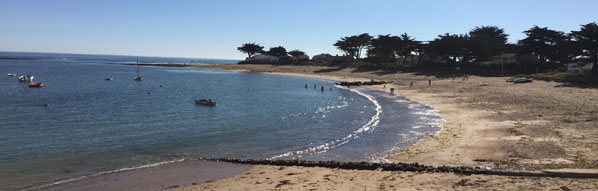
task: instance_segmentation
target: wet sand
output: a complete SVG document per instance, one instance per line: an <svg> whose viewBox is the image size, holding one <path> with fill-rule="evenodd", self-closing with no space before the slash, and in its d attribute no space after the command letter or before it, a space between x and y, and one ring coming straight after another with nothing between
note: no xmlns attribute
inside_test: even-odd
<svg viewBox="0 0 598 191"><path fill-rule="evenodd" d="M45 188L41 190L77 191L81 190L92 191L100 191L137 190L141 191L160 190L167 190L181 187L185 187L231 177L252 167L247 165L217 162L191 160L191 161L178 162L157 166L121 172L105 174L100 176L90 177Z"/></svg>

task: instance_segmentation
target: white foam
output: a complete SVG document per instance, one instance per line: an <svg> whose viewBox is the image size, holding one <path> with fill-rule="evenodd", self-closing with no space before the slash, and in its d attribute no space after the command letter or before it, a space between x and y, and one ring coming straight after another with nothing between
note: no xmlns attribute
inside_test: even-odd
<svg viewBox="0 0 598 191"><path fill-rule="evenodd" d="M372 116L369 122L360 128L354 131L348 135L339 139L317 146L307 148L307 149L296 151L292 151L282 154L267 158L271 160L278 158L290 156L295 155L301 155L305 153L313 153L317 154L326 152L331 149L337 147L341 146L349 142L353 139L360 137L358 135L365 132L373 131L378 124L380 119L380 115L382 112L382 107L373 96L363 93L354 89L348 89L364 97L370 101L376 106L375 111L376 109L376 114Z"/></svg>

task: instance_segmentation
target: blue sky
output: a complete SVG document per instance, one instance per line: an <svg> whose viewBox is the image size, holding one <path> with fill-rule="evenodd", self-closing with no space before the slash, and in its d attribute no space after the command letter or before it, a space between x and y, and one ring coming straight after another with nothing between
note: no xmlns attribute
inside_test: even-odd
<svg viewBox="0 0 598 191"><path fill-rule="evenodd" d="M363 33L378 34L401 34L405 32L419 40L433 40L439 33L466 33L477 25L494 25L504 28L511 43L525 37L521 32L536 25L566 32L579 29L579 25L598 21L598 0L569 0L565 1L549 0L462 0L442 1L423 0L413 1L391 0L304 0L300 1L266 0L222 0L218 1L184 0L40 0L0 0L0 51L80 53L205 58L242 59L246 55L236 51L237 47L246 42L255 42L268 48L281 45L287 48L303 50L311 56L320 53L341 54L331 45L341 37Z"/></svg>

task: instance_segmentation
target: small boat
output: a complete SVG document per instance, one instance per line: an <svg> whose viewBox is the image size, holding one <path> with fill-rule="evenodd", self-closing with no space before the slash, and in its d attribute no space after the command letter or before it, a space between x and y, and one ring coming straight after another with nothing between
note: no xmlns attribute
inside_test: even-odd
<svg viewBox="0 0 598 191"><path fill-rule="evenodd" d="M137 65L136 63L137 67L137 72L138 76L133 80L137 81L142 81L142 79L139 73L139 68L138 59L137 61Z"/></svg>
<svg viewBox="0 0 598 191"><path fill-rule="evenodd" d="M215 106L216 104L216 102L210 99L198 99L194 101L197 103L195 104L206 105L211 106Z"/></svg>
<svg viewBox="0 0 598 191"><path fill-rule="evenodd" d="M513 80L513 83L529 83L533 81L533 78L517 78Z"/></svg>
<svg viewBox="0 0 598 191"><path fill-rule="evenodd" d="M27 75L25 76L20 76L19 78L19 82L31 82L35 80L33 79L35 79L33 75Z"/></svg>
<svg viewBox="0 0 598 191"><path fill-rule="evenodd" d="M28 86L31 88L40 88L44 86L44 84L42 83L30 83Z"/></svg>
<svg viewBox="0 0 598 191"><path fill-rule="evenodd" d="M114 80L113 79L113 78L111 75L110 77L106 77L105 80L108 81Z"/></svg>
<svg viewBox="0 0 598 191"><path fill-rule="evenodd" d="M9 73L8 75L9 77L13 77L17 75L15 74Z"/></svg>

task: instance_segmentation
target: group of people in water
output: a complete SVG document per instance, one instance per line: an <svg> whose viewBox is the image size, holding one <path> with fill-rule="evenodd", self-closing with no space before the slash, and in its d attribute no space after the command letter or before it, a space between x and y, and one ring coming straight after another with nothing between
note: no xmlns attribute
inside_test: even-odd
<svg viewBox="0 0 598 191"><path fill-rule="evenodd" d="M321 86L320 90L323 92L324 92L324 86ZM315 88L313 89L317 89L317 85L315 83L313 87ZM308 87L308 86L306 83L304 87L306 90ZM330 86L329 91L332 91L332 87L331 88Z"/></svg>

